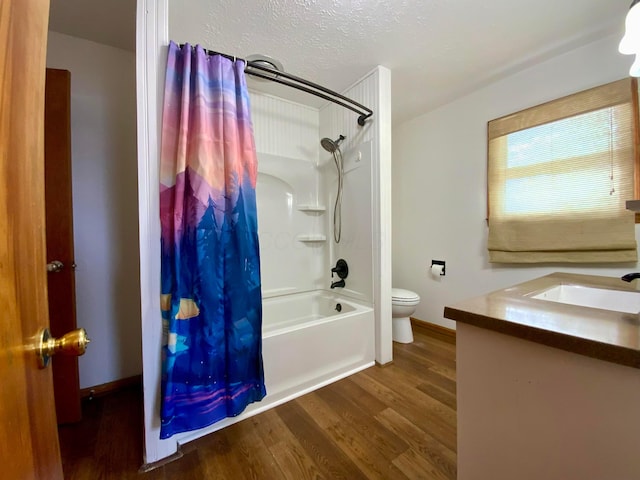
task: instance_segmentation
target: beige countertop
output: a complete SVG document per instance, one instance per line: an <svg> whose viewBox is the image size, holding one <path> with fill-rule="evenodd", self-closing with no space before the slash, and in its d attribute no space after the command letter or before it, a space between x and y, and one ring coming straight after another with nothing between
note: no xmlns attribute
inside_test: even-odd
<svg viewBox="0 0 640 480"><path fill-rule="evenodd" d="M446 306L443 313L446 318L553 347L607 361L640 369L640 315L565 304L530 298L538 293L559 284L568 284L628 291L638 291L635 285L639 280L627 283L617 278L563 273L555 273L475 298L459 302L452 306Z"/></svg>

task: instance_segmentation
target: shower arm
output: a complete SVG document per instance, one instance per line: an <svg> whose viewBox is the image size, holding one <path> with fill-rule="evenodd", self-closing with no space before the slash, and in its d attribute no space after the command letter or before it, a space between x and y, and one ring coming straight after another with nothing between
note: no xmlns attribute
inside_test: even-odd
<svg viewBox="0 0 640 480"><path fill-rule="evenodd" d="M369 118L373 116L373 111L369 108L347 97L315 83L297 76L264 66L258 62L254 62L230 55L211 50L203 49L209 55L220 55L234 61L239 60L245 62L245 73L254 76L275 82L313 95L341 106L359 114L357 121L360 126L364 126ZM180 48L184 48L185 44L180 44ZM255 69L261 72L253 71Z"/></svg>

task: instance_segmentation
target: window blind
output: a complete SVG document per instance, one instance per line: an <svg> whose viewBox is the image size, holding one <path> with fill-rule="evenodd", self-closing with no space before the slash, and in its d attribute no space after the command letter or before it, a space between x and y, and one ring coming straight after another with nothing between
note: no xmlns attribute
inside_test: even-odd
<svg viewBox="0 0 640 480"><path fill-rule="evenodd" d="M630 79L623 79L488 122L488 209L489 229L488 248L490 261L498 263L574 263L635 262L637 258L634 214L625 209L625 201L634 198L634 145L637 111L632 93L633 83Z"/></svg>

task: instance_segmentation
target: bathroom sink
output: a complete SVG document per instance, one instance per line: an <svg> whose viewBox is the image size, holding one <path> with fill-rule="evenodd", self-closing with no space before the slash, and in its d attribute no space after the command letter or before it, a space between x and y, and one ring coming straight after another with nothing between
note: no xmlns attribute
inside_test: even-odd
<svg viewBox="0 0 640 480"><path fill-rule="evenodd" d="M640 312L640 292L635 292L615 290L601 288L561 284L550 288L538 294L532 296L531 298L586 307L602 309L636 314Z"/></svg>

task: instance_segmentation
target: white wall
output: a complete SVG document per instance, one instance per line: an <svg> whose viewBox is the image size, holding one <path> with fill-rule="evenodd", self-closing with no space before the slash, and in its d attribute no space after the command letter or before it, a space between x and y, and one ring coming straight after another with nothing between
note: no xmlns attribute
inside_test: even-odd
<svg viewBox="0 0 640 480"><path fill-rule="evenodd" d="M271 95L261 93L252 88L258 82L250 76L246 76L250 95L251 112L256 148L257 153L278 156L316 163L320 147L319 131L319 114L318 109Z"/></svg>
<svg viewBox="0 0 640 480"><path fill-rule="evenodd" d="M138 239L136 125L135 53L53 32L49 32L47 60L47 67L70 70L71 74L71 109L74 230L76 269L77 325L87 330L91 343L85 355L79 359L80 387L85 388L140 374L142 370L141 356L139 260Z"/></svg>
<svg viewBox="0 0 640 480"><path fill-rule="evenodd" d="M618 37L610 36L533 66L480 89L455 101L394 128L393 169L393 286L415 290L422 298L414 317L455 329L455 322L443 318L443 307L464 298L479 295L556 271L618 276L637 268L636 264L616 265L578 265L504 266L488 263L486 248L487 231L486 216L486 125L488 121L541 103L627 76L632 59L617 53ZM428 273L432 258L447 261L446 276L436 279Z"/></svg>

